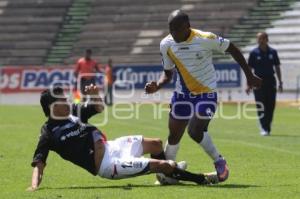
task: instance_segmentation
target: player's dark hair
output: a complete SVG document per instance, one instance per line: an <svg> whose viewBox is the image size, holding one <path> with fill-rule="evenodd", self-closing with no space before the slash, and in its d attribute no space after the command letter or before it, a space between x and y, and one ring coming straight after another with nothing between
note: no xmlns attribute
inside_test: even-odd
<svg viewBox="0 0 300 199"><path fill-rule="evenodd" d="M42 107L44 113L46 117L49 117L50 115L50 105L58 99L57 96L62 95L63 95L63 89L60 87L56 86L49 89L44 90L41 94L40 99L40 103Z"/></svg>
<svg viewBox="0 0 300 199"><path fill-rule="evenodd" d="M168 24L177 23L175 24L185 23L189 24L190 23L189 20L189 16L187 14L180 10L175 10L172 12L171 13L168 18Z"/></svg>
<svg viewBox="0 0 300 199"><path fill-rule="evenodd" d="M86 49L86 53L92 54L92 50L90 49Z"/></svg>
<svg viewBox="0 0 300 199"><path fill-rule="evenodd" d="M259 34L263 35L267 40L268 41L269 41L268 34L265 32L259 32Z"/></svg>

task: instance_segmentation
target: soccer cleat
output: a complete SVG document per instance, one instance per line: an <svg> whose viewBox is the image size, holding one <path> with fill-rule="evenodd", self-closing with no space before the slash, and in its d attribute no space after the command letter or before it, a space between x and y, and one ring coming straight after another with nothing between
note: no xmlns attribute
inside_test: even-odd
<svg viewBox="0 0 300 199"><path fill-rule="evenodd" d="M178 168L182 170L186 170L187 169L187 165L186 161L181 161L177 163L177 168Z"/></svg>
<svg viewBox="0 0 300 199"><path fill-rule="evenodd" d="M169 177L168 178L165 174L161 173L157 173L156 175L157 181L153 184L158 185L174 185L179 183L180 182L176 179Z"/></svg>
<svg viewBox="0 0 300 199"><path fill-rule="evenodd" d="M218 159L214 164L216 169L217 175L219 182L223 182L224 181L228 178L229 174L229 169L227 165L226 160L222 157Z"/></svg>
<svg viewBox="0 0 300 199"><path fill-rule="evenodd" d="M265 131L261 131L260 134L263 136L269 136L270 135L269 132Z"/></svg>
<svg viewBox="0 0 300 199"><path fill-rule="evenodd" d="M174 185L179 183L179 181L175 179L168 177L161 173L157 173L156 176L157 179L154 184L157 185ZM176 164L177 168L181 169L182 170L186 170L187 166L187 163L185 161L181 161Z"/></svg>
<svg viewBox="0 0 300 199"><path fill-rule="evenodd" d="M213 172L209 173L204 173L205 178L208 185L214 184L218 184L219 182L219 181L218 177L217 172Z"/></svg>
<svg viewBox="0 0 300 199"><path fill-rule="evenodd" d="M156 180L154 184L155 185L164 185L162 184L161 184L159 180ZM157 175L156 178L158 178Z"/></svg>

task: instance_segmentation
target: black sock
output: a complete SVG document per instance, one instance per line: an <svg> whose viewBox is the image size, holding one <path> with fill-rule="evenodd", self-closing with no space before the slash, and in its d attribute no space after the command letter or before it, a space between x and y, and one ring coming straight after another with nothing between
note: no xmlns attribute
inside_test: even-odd
<svg viewBox="0 0 300 199"><path fill-rule="evenodd" d="M184 170L178 169L180 168L175 168L173 172L170 175L170 177L178 180L189 181L190 181L194 182L198 184L206 184L206 180L204 175L202 174L195 174Z"/></svg>
<svg viewBox="0 0 300 199"><path fill-rule="evenodd" d="M162 160L166 160L165 154L163 150L161 153L157 155L151 154L151 158L154 159Z"/></svg>

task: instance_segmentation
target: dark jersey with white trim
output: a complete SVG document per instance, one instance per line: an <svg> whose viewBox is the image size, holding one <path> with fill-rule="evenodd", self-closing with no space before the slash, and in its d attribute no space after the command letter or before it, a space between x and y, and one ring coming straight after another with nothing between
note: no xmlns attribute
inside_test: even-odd
<svg viewBox="0 0 300 199"><path fill-rule="evenodd" d="M280 62L277 51L274 49L268 46L267 51L265 52L258 47L254 49L250 52L250 55L248 61L248 65L249 65L254 69L254 73L258 76L263 79L274 78L274 72L275 74L274 67L274 66L279 65L280 65Z"/></svg>
<svg viewBox="0 0 300 199"><path fill-rule="evenodd" d="M93 105L84 105L86 106L73 105L72 110L72 114L65 120L58 120L50 119L43 125L41 129L41 133L37 147L34 154L33 160L31 164L34 168L37 162L42 162L46 164L46 161L49 151L54 151L58 154L64 159L69 161L83 168L95 176L97 173L95 166L94 155L94 147L93 132L100 133L104 141L106 139L104 135L95 127L87 123L89 118L97 113Z"/></svg>

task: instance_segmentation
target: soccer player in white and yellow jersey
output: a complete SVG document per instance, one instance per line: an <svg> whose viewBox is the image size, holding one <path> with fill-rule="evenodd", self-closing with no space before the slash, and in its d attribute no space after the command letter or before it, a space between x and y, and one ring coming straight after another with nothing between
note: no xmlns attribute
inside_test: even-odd
<svg viewBox="0 0 300 199"><path fill-rule="evenodd" d="M150 82L146 84L145 89L146 93L154 93L170 81L173 75L173 71L176 70L177 76L176 88L173 96L171 100L171 110L169 116L169 134L165 149L166 158L175 160L176 154L179 148L179 142L187 126L188 132L191 138L201 146L209 156L213 159L218 177L220 182L225 181L229 175L229 170L225 160L215 147L207 131L209 123L216 109L217 102L216 83L216 75L212 60L213 51L225 52L229 52L241 67L246 75L247 81L249 87L259 87L261 83L261 79L253 75L247 64L245 59L238 48L228 40L209 32L205 32L191 28L188 15L179 10L175 10L169 16L168 21L170 34L161 41L160 48L164 70L158 82Z"/></svg>

